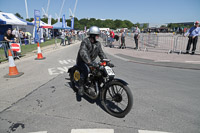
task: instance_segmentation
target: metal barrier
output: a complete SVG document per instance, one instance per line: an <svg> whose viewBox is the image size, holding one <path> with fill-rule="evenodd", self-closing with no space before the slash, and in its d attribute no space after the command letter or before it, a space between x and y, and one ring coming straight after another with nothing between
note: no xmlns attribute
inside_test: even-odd
<svg viewBox="0 0 200 133"><path fill-rule="evenodd" d="M177 36L175 41L174 46L173 52L179 53L180 54L186 52L186 48L188 43L188 39L190 38L182 36ZM195 53L200 53L200 39L198 36L197 46L196 44L196 49ZM191 48L193 47L192 45Z"/></svg>
<svg viewBox="0 0 200 133"><path fill-rule="evenodd" d="M186 51L186 49L188 41L188 37L186 37L178 35L174 35L170 33L160 33L156 34L152 33L141 33L138 42L139 40L139 46L137 50L148 51L150 50L155 51L170 53L176 53L180 54ZM126 37L127 37L133 41L134 44L134 34L132 33L127 33ZM198 53L200 53L200 40L198 37L197 47L195 52Z"/></svg>
<svg viewBox="0 0 200 133"><path fill-rule="evenodd" d="M1 62L8 59L8 49L10 49L9 43L6 41L0 41L0 62ZM14 58L16 54L15 52L15 55L11 49L11 51L11 52L13 56Z"/></svg>
<svg viewBox="0 0 200 133"><path fill-rule="evenodd" d="M111 46L111 40L109 36L105 33L101 33L101 35L100 35L103 40L103 43L102 44L107 47L107 46Z"/></svg>

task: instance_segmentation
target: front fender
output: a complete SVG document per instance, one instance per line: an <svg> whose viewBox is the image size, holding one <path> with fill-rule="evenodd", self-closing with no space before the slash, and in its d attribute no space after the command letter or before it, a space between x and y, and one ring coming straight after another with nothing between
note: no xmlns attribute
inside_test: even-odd
<svg viewBox="0 0 200 133"><path fill-rule="evenodd" d="M108 87L110 83L114 81L119 82L125 86L127 86L129 84L125 81L117 78L113 78L115 79L110 80L105 83L103 88L107 88Z"/></svg>
<svg viewBox="0 0 200 133"><path fill-rule="evenodd" d="M116 81L121 83L126 86L129 84L125 81L121 79L116 78L111 81Z"/></svg>

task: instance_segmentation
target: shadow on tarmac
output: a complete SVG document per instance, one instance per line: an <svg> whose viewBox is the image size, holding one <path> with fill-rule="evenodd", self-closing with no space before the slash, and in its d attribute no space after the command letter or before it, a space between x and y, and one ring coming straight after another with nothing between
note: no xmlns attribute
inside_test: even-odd
<svg viewBox="0 0 200 133"><path fill-rule="evenodd" d="M68 82L64 85L71 88L74 92L75 94L76 92L76 98L77 102L81 102L82 100L82 98L89 102L91 104L95 104L95 102L97 106L98 106L104 111L108 113L105 109L103 105L102 106L101 101L99 97L95 100L91 99L85 95L81 96L78 94L78 90L77 89L72 87L71 82Z"/></svg>

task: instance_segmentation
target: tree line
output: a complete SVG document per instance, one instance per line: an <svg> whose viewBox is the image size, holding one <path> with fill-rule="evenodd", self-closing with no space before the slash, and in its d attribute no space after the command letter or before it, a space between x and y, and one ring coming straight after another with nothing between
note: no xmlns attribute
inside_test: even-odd
<svg viewBox="0 0 200 133"><path fill-rule="evenodd" d="M118 19L114 20L110 19L103 20L92 18L89 19L85 18L79 20L79 19L75 17L74 20L74 28L77 29L82 30L86 27L85 26L88 28L94 25L103 28L109 28L113 29L122 28L126 28L130 29L137 26L141 29L149 28L147 23L144 23L142 27L141 26L139 23L133 24L131 21L127 20L122 20ZM179 27L184 27L189 28L194 25L186 25L173 23L169 23L167 26L163 25L160 27L165 27L171 29L173 29ZM58 19L51 18L51 23L52 25L58 22ZM71 21L70 19L66 19L65 22L67 22L68 27L69 26L71 25ZM48 23L48 18L41 18L42 21L46 23ZM20 18L23 19L23 17L18 13L15 14L15 15ZM31 19L27 19L25 20L31 22L35 19L33 18L29 18ZM60 22L62 22L62 18L60 18Z"/></svg>
<svg viewBox="0 0 200 133"><path fill-rule="evenodd" d="M112 29L122 28L126 28L131 29L131 28L137 26L135 25L140 26L140 24L138 23L134 24L130 21L129 20L125 20L115 19L117 20L108 19L104 20L92 18L89 19L85 18L79 19L75 17L74 20L74 28L77 29L83 30L85 27L86 26L87 28L93 26L93 25L103 28L108 28L108 27ZM51 18L51 23L52 25L58 22L58 19ZM71 21L70 19L66 19L65 22L67 22L68 27L69 26L71 25ZM41 18L42 21L46 23L48 23L48 18ZM23 19L23 17L18 13L15 14L15 15L20 18ZM30 18L28 19L25 20L31 22L35 19L33 18ZM62 22L62 18L60 18L60 22Z"/></svg>

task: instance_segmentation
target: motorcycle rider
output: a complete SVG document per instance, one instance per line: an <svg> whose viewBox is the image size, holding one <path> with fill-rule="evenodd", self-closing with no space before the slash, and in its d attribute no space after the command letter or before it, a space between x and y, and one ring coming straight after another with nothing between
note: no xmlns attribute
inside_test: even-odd
<svg viewBox="0 0 200 133"><path fill-rule="evenodd" d="M79 88L78 92L81 96L83 95L84 87L84 83L85 83L88 76L88 74L90 70L88 66L92 65L93 66L97 67L99 65L95 62L95 58L96 59L98 55L101 60L106 59L108 59L107 58L101 47L101 43L97 40L99 38L100 32L99 28L95 26L90 27L90 28L88 33L89 37L85 38L81 43L77 58L77 64L80 69L81 73L80 79L79 82Z"/></svg>

